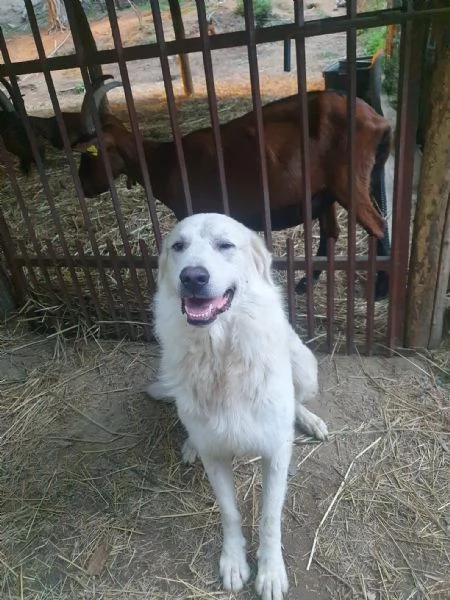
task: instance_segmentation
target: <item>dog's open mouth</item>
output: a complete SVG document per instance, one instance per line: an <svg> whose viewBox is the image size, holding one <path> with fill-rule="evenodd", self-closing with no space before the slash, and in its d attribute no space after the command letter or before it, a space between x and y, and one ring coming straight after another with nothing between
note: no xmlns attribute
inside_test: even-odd
<svg viewBox="0 0 450 600"><path fill-rule="evenodd" d="M212 323L218 315L226 311L230 307L234 294L234 289L229 288L222 296L210 298L206 298L192 297L182 298L182 313L186 314L188 323L195 325L206 325Z"/></svg>

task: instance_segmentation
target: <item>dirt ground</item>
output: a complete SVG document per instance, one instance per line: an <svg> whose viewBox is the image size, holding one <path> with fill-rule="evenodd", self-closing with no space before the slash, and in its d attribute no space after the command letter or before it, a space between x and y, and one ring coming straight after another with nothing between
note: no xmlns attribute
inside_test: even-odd
<svg viewBox="0 0 450 600"><path fill-rule="evenodd" d="M158 366L156 346L81 339L75 343L23 334L19 329L0 330L0 454L0 597L7 599L180 599L235 598L220 591L218 566L221 538L218 509L200 463L190 467L180 463L180 447L185 436L172 405L149 399L143 391ZM320 445L299 435L295 446L284 513L283 540L290 582L289 600L364 599L448 599L450 595L450 549L449 388L442 386L448 379L449 354L445 355L380 358L320 356L320 396L310 407L327 421L331 434L329 441ZM257 598L253 590L261 484L258 460L236 462L235 469L239 502L243 515L253 580L235 597L241 600ZM325 515L309 572L306 568L317 528Z"/></svg>
<svg viewBox="0 0 450 600"><path fill-rule="evenodd" d="M321 73L323 68L338 57L345 55L346 39L344 32L330 36L311 38L306 41L307 63L307 78L312 85L321 80ZM283 73L283 43L263 44L258 47L258 56L262 88L264 92L264 82L274 77L281 78L286 82L286 94L292 93L296 84L296 74L295 49L292 43L292 69L290 73ZM228 81L234 85L250 82L246 47L213 51L214 78L224 84ZM141 96L146 98L163 92L164 88L159 60L130 61L127 66L135 98ZM132 9L118 12L118 19L123 46L138 45L155 41L155 37L151 12L147 10L139 10L139 18ZM79 107L82 97L82 77L78 69L53 72L53 78L62 108L73 111ZM51 105L43 76L39 74L31 74L20 77L20 84L24 94L27 110L37 113L43 110L51 112ZM217 34L244 29L244 19L234 14L235 1L230 0L222 2L209 2L208 14L213 15ZM30 34L11 33L7 38L8 51L13 62L28 60L37 58L36 46ZM65 31L49 34L42 26L41 35L47 57L74 53L71 34ZM309 20L327 16L337 16L343 14L345 9L335 10L335 0L306 3L305 19ZM114 48L108 18L91 19L91 25L98 49ZM194 2L183 4L183 16L187 38L198 35L197 14ZM203 93L205 88L202 58L198 52L190 55L191 65L196 93ZM289 0L274 2L274 12L271 23L279 24L293 20L293 5ZM176 62L174 59L171 64L175 93L182 96L183 91ZM165 10L163 17L166 40L174 39L169 13ZM104 71L120 77L118 65L104 66ZM112 91L110 95L113 101L123 97L123 92Z"/></svg>

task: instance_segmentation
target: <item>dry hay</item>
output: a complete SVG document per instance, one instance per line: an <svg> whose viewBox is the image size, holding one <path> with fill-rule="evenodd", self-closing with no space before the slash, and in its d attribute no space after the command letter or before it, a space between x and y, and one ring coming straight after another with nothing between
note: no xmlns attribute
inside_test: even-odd
<svg viewBox="0 0 450 600"><path fill-rule="evenodd" d="M48 339L22 335L20 329L0 332L0 455L0 596L6 600L44 598L51 600L87 598L172 600L230 598L220 590L217 570L220 536L218 509L200 464L187 467L180 463L180 448L184 435L171 405L150 401L141 391L156 368L157 350L153 345L80 339L70 344L59 336ZM287 600L303 597L392 600L408 598L447 598L450 587L449 526L450 493L448 389L443 389L428 367L439 359L401 359L321 358L322 411L333 431L330 442L312 445L301 436L295 449L284 515L283 537L291 587ZM235 466L239 502L243 512L252 570L254 576L261 483L259 461L239 461ZM311 571L305 571L316 528L336 495L336 501L320 529ZM243 600L255 598L251 585L238 595ZM337 495L344 472L355 461L341 493ZM437 368L438 376L445 375L448 353ZM355 458L377 438L379 442L360 458Z"/></svg>
<svg viewBox="0 0 450 600"><path fill-rule="evenodd" d="M45 275L38 267L35 271L38 287L31 281L32 295L25 312L38 323L42 322L56 330L75 329L80 326L99 328L99 322L112 320L105 283L94 268L90 272L101 306L101 316L95 314L85 270L76 268L76 277L85 297L87 317L81 313L74 289L76 284L68 269L48 268L51 285L45 282ZM49 148L47 174L55 205L69 250L76 257L75 241L81 243L84 253L89 256L92 252L83 215L78 202L65 158L59 153ZM156 246L144 190L139 186L127 191L123 177L116 182L122 215L133 255L140 255L139 240L146 242L151 254L156 254ZM20 186L41 250L46 255L46 239L54 246L56 254L61 254L61 242L39 177L35 171L29 178L18 176ZM93 230L101 256L109 255L107 244L109 240L120 256L124 255L124 247L110 194L106 193L95 198L86 200ZM125 299L120 292L117 273L112 269L106 269L106 279L119 321L142 323L143 319L132 283L132 272L128 269L121 269L120 274L125 292ZM136 104L143 135L159 140L170 138L170 123L165 96L153 96L151 101L137 97ZM217 85L218 108L221 121L227 121L252 109L249 86L227 84L223 89ZM209 124L208 102L200 86L194 98L177 98L177 112L183 134ZM24 228L23 214L6 177L0 190L3 210L13 238L22 239L31 255L35 254L28 232ZM338 340L344 337L346 321L346 276L338 271L336 278L335 311L335 329ZM366 316L366 297L363 277L357 274L357 296L355 304L355 339L361 341L365 338ZM263 103L295 92L295 81L269 78L262 80ZM304 255L303 226L286 231L274 233L274 253L283 257L286 252L286 234L293 236L296 256ZM314 292L317 334L323 341L326 316L326 286L325 276ZM385 335L387 319L387 301L377 303L375 310L375 339L381 341ZM175 223L173 213L157 201L157 211L162 233L166 233ZM346 222L346 211L340 210L342 233L336 248L336 255L347 255ZM144 271L138 269L136 274L143 298L148 300L150 283ZM367 254L367 236L358 226L357 235L357 254ZM302 331L305 324L305 298L298 298L298 325ZM125 107L116 105L113 111L125 120L127 116ZM318 245L318 227L315 223L313 249ZM310 88L321 88L322 82L312 82ZM138 325L132 334L139 337L142 333ZM280 273L280 283L286 283L286 273ZM63 279L68 292L63 294L60 283ZM100 326L103 334L107 334L106 327ZM127 326L124 331L131 333Z"/></svg>

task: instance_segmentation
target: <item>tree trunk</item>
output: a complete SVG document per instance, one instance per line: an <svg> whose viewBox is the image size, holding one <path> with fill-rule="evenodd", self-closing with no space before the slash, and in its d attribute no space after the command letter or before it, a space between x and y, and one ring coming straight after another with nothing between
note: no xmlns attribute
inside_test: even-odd
<svg viewBox="0 0 450 600"><path fill-rule="evenodd" d="M179 0L169 0L169 4L173 25L176 40L185 39L185 32L180 8L179 4ZM189 96L193 94L194 90L192 77L188 54L179 54L181 75L185 94Z"/></svg>
<svg viewBox="0 0 450 600"><path fill-rule="evenodd" d="M86 15L80 0L65 0L71 30L73 35L77 34L80 38L85 56L89 64L88 69L91 81L100 77L103 73L101 64L96 64L94 59L97 49L95 41ZM100 113L109 112L109 104L105 94L100 106Z"/></svg>
<svg viewBox="0 0 450 600"><path fill-rule="evenodd" d="M441 339L445 305L444 301L450 268L450 254L448 213L450 208L450 43L447 23L434 22L436 45L436 64L430 87L430 110L421 169L409 271L407 311L406 316L406 345L412 347L429 347L438 345Z"/></svg>
<svg viewBox="0 0 450 600"><path fill-rule="evenodd" d="M48 33L51 33L57 31L62 31L66 29L67 20L67 16L65 8L62 0L44 0L47 6L48 16L48 24L49 28Z"/></svg>

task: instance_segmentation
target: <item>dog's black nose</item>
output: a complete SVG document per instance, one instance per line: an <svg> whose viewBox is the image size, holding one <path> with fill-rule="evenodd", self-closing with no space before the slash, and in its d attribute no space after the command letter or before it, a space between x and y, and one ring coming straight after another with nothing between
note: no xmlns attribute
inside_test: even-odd
<svg viewBox="0 0 450 600"><path fill-rule="evenodd" d="M201 292L203 287L209 282L210 276L209 272L203 267L186 267L182 270L180 274L180 278L181 282L186 290L192 293L197 293Z"/></svg>

